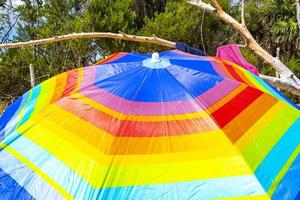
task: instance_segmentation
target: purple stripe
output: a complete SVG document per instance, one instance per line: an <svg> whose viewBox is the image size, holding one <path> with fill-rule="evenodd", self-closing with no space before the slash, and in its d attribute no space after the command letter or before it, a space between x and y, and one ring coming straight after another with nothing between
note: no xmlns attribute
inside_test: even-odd
<svg viewBox="0 0 300 200"><path fill-rule="evenodd" d="M92 67L83 68L83 80L80 84L80 89L81 89L88 86L93 84L95 82L96 76L96 66L90 66Z"/></svg>
<svg viewBox="0 0 300 200"><path fill-rule="evenodd" d="M123 98L117 96L99 88L92 85L87 86L85 89L80 91L81 94L109 108L125 114L136 115L170 115L190 113L197 112L204 110L208 108L226 96L235 89L239 86L239 83L226 80L222 81L222 82L196 98L188 101L162 102L145 102L129 101Z"/></svg>

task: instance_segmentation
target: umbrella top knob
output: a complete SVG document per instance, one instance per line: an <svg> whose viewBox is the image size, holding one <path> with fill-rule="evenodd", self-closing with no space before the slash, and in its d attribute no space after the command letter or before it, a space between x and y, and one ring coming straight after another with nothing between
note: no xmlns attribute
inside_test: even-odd
<svg viewBox="0 0 300 200"><path fill-rule="evenodd" d="M152 56L151 61L154 62L160 62L160 58L159 53L155 52L152 54Z"/></svg>
<svg viewBox="0 0 300 200"><path fill-rule="evenodd" d="M171 64L168 58L162 57L161 59L159 53L155 52L154 52L151 57L152 58L146 58L146 59L142 61L142 66L153 69L162 69L167 67L171 65Z"/></svg>

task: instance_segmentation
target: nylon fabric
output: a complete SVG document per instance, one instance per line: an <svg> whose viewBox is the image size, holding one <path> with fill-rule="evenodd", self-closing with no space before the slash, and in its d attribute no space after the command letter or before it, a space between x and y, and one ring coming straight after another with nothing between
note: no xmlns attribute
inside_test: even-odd
<svg viewBox="0 0 300 200"><path fill-rule="evenodd" d="M216 199L284 199L291 200L299 198L300 190L300 136L300 113L297 107L279 92L255 75L233 63L213 57L193 55L176 50L159 53L160 61L153 62L150 54L129 53L123 52L115 54L92 66L68 71L52 78L35 87L7 108L0 118L0 199L110 199L127 199L132 200L151 199L193 199L197 200Z"/></svg>

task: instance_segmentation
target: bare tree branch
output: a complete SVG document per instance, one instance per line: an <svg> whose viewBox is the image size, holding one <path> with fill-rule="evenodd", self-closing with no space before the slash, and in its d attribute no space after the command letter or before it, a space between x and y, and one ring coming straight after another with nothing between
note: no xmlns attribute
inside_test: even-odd
<svg viewBox="0 0 300 200"><path fill-rule="evenodd" d="M87 38L108 38L124 40L131 41L146 43L151 43L169 47L171 48L175 48L176 47L175 42L173 42L163 39L156 37L150 37L142 36L130 35L123 33L115 34L117 33L103 32L93 32L89 33L76 33L65 35L57 36L53 36L55 37L45 39L33 40L25 42L20 42L8 44L0 44L0 48L14 48L30 46L46 44L52 43L60 41L71 40Z"/></svg>
<svg viewBox="0 0 300 200"><path fill-rule="evenodd" d="M296 95L300 96L300 90L299 90L297 85L293 84L291 84L290 80L285 78L280 78L274 77L263 75L260 74L260 77L264 80L271 84L273 86L277 88L285 90Z"/></svg>
<svg viewBox="0 0 300 200"><path fill-rule="evenodd" d="M248 48L259 57L264 61L267 63L277 71L281 77L285 79L284 81L288 81L290 83L291 87L295 87L297 89L295 90L288 90L294 94L299 95L300 87L300 81L293 72L284 65L279 59L279 58L274 57L261 47L253 37L249 31L246 26L244 26L228 14L224 12L222 8L219 4L217 0L211 0L212 3L214 7L208 4L203 2L200 0L197 1L195 0L191 1L188 1L188 3L195 5L201 8L201 9L208 10L224 21L226 23L234 28L244 39ZM298 92L295 91L298 90Z"/></svg>
<svg viewBox="0 0 300 200"><path fill-rule="evenodd" d="M92 33L75 33L67 35L57 36L51 38L35 40L30 41L26 42L20 42L8 44L0 44L0 48L14 48L30 46L46 44L67 40L72 40L84 38L109 38L125 40L132 41L150 43L166 46L172 48L176 48L175 42L173 42L156 37L157 36L151 37L129 35L121 32L117 34L115 33L97 32ZM276 87L287 90L295 94L300 96L300 90L298 89L298 85L293 82L291 82L291 78L295 77L287 78L278 78L261 75L261 77Z"/></svg>
<svg viewBox="0 0 300 200"><path fill-rule="evenodd" d="M241 5L241 22L242 26L246 26L245 19L244 14L245 16L245 5L244 0L242 0Z"/></svg>
<svg viewBox="0 0 300 200"><path fill-rule="evenodd" d="M214 13L215 12L215 8L208 4L201 2L203 1L195 0L188 0L187 2L193 5L199 6L203 9L211 13Z"/></svg>
<svg viewBox="0 0 300 200"><path fill-rule="evenodd" d="M217 12L223 12L223 10L221 6L219 4L217 0L211 0L212 3L216 9ZM200 0L200 1L201 1L202 0Z"/></svg>

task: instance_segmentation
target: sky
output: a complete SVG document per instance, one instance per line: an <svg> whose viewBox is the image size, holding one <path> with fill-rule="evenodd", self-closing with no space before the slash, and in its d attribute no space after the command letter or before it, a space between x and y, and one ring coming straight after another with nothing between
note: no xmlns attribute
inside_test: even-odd
<svg viewBox="0 0 300 200"><path fill-rule="evenodd" d="M14 6L22 5L24 3L20 0L12 0L13 7Z"/></svg>

